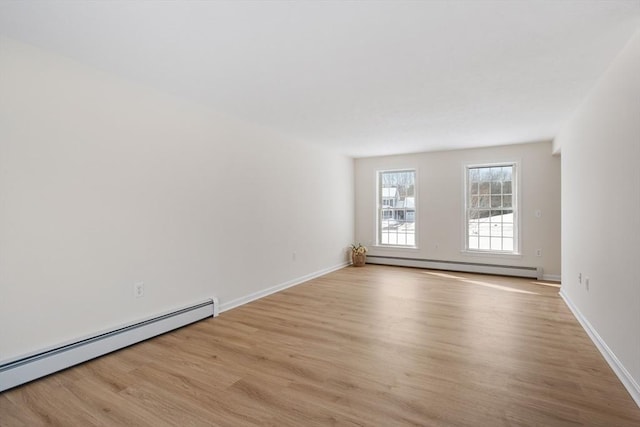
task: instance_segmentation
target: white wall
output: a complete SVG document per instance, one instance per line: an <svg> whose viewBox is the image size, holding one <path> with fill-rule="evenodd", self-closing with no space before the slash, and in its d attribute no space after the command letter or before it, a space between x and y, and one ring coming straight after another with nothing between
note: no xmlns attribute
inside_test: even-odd
<svg viewBox="0 0 640 427"><path fill-rule="evenodd" d="M634 380L637 387L640 382L640 33L637 33L621 53L556 139L555 144L562 151L562 264L563 274L562 293L592 327ZM579 273L591 280L589 290L577 281ZM640 387L635 398L640 405Z"/></svg>
<svg viewBox="0 0 640 427"><path fill-rule="evenodd" d="M353 160L314 146L287 141L261 129L152 90L128 83L65 58L2 37L0 51L0 361L5 360L215 295L228 307L275 286L341 265L347 260L345 249L353 239ZM133 282L145 281L145 297L133 299Z"/></svg>
<svg viewBox="0 0 640 427"><path fill-rule="evenodd" d="M433 260L458 261L521 266L542 267L546 276L560 278L560 159L552 155L551 142L543 142L487 148L436 152L356 159L356 239L371 247L370 253L375 255L402 256ZM464 181L463 167L467 164L478 164L508 161L519 161L521 177L520 195L521 205L521 256L498 257L494 256L473 256L463 253ZM418 233L416 250L375 247L376 237L376 171L401 168L413 168L417 170ZM534 214L538 208L543 215L538 219ZM536 249L542 249L542 257L536 257Z"/></svg>

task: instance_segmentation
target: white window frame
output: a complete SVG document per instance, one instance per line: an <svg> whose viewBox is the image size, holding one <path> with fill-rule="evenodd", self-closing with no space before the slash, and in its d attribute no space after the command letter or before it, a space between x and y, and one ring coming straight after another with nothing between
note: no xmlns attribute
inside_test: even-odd
<svg viewBox="0 0 640 427"><path fill-rule="evenodd" d="M463 168L463 210L462 217L463 221L462 230L462 252L467 255L496 256L510 257L514 256L521 257L521 234L520 211L521 189L520 184L521 170L520 161L508 161L502 162L483 163L481 164L471 163L465 164ZM505 166L510 166L513 168L512 179L512 195L513 225L514 229L513 234L513 250L509 251L469 248L469 214L470 210L469 203L469 170L476 168L499 167Z"/></svg>
<svg viewBox="0 0 640 427"><path fill-rule="evenodd" d="M399 249L418 250L418 170L415 168L393 168L395 169L380 170L376 171L375 176L376 181L375 212L375 228L376 244L375 246L387 249ZM414 176L414 245L408 245L382 243L382 239L381 220L383 219L382 214L382 207L381 203L382 197L382 192L381 177L383 173L393 173L396 172L413 172Z"/></svg>

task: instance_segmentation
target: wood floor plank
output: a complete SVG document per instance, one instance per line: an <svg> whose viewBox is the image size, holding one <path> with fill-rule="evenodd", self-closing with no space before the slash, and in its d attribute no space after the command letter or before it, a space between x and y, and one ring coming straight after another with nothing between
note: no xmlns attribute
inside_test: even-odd
<svg viewBox="0 0 640 427"><path fill-rule="evenodd" d="M559 296L557 284L533 280L406 268L368 265L362 268L348 267L192 325L0 394L0 426L69 425L318 426L330 425L353 426L640 426L640 411Z"/></svg>

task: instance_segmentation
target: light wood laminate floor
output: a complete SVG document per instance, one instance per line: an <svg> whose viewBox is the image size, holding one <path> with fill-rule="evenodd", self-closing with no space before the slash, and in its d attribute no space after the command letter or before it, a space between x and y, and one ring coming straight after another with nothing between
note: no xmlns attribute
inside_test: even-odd
<svg viewBox="0 0 640 427"><path fill-rule="evenodd" d="M271 426L356 425L379 426L640 426L640 411L558 295L558 285L523 279L368 265L362 268L349 267L192 325L0 394L0 426L58 425L62 426L121 425L154 426Z"/></svg>

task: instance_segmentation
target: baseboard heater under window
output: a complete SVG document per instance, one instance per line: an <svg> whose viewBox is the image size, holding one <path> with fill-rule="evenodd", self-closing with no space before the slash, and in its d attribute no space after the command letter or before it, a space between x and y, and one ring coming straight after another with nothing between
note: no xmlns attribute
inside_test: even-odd
<svg viewBox="0 0 640 427"><path fill-rule="evenodd" d="M95 358L195 322L218 314L218 301L214 298L193 305L168 312L130 324L126 325L50 349L45 350L0 364L0 392Z"/></svg>
<svg viewBox="0 0 640 427"><path fill-rule="evenodd" d="M538 280L542 280L544 270L540 267L530 267L499 265L478 263L449 261L433 260L413 258L385 256L371 255L367 255L367 263L374 264L389 265L430 269L477 273L500 275L519 277L534 278Z"/></svg>

